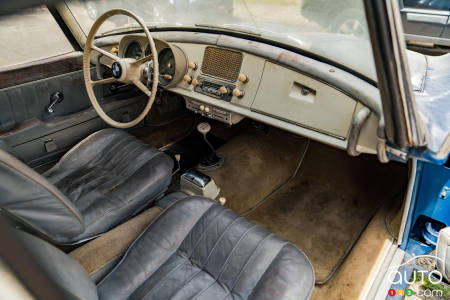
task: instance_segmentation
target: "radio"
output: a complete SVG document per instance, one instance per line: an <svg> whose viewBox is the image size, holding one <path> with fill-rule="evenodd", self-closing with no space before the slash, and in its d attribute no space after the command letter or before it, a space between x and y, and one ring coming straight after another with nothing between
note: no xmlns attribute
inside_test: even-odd
<svg viewBox="0 0 450 300"><path fill-rule="evenodd" d="M223 110L223 109L207 104L185 97L186 104L186 108L196 113L208 118L217 120L225 123L231 125L235 124L242 120L244 117L241 115Z"/></svg>
<svg viewBox="0 0 450 300"><path fill-rule="evenodd" d="M232 98L233 94L233 90L235 89L235 85L223 83L221 82L215 81L199 76L197 79L199 84L195 86L194 90L197 92L218 98L225 101L230 102Z"/></svg>

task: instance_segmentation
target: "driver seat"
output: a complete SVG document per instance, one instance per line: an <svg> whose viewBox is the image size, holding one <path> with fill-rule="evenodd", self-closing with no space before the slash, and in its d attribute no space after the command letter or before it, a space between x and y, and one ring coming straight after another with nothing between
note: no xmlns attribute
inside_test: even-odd
<svg viewBox="0 0 450 300"><path fill-rule="evenodd" d="M10 218L34 232L57 244L74 244L97 236L120 224L137 213L165 192L170 183L173 166L173 160L166 154L150 147L124 131L110 128L98 131L80 142L64 155L56 165L42 175L36 172L10 154L0 150L0 210Z"/></svg>

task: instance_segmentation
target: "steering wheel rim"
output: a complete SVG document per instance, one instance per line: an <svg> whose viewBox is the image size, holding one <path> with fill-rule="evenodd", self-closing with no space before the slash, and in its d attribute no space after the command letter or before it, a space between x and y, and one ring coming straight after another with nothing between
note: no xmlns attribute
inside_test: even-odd
<svg viewBox="0 0 450 300"><path fill-rule="evenodd" d="M108 124L117 128L129 128L134 126L141 122L149 112L154 102L157 90L159 76L158 55L154 41L148 29L145 25L143 20L128 10L122 9L113 9L102 14L93 24L87 38L84 50L83 59L83 70L86 89L90 100L94 108L100 117ZM115 15L124 15L134 19L142 28L148 40L151 50L151 54L140 59L136 60L128 58L121 58L94 45L94 39L97 32L100 27L106 20ZM113 82L132 83L148 96L148 101L142 113L135 119L129 122L124 123L116 121L107 115L100 105L94 93L94 86L111 83ZM117 72L113 72L114 76L109 78L92 81L90 73L90 57L93 50L109 58L113 61L112 67L120 70ZM153 78L151 91L141 80L143 71L142 65L152 59L153 61ZM152 75L149 71L148 77Z"/></svg>

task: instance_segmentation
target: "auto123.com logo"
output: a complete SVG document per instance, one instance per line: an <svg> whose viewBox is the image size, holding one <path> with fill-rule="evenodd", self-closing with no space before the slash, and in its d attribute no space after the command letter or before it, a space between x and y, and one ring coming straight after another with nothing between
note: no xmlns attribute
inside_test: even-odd
<svg viewBox="0 0 450 300"><path fill-rule="evenodd" d="M435 285L441 284L443 278L442 273L437 270L430 271L413 269L412 274L405 266L420 258L429 258L443 261L438 257L430 255L421 255L412 258L404 263L400 265L390 267L388 273L388 279L391 285L405 286L409 286L415 283L423 285L426 281ZM402 297L409 297L415 295L425 297L436 297L438 298L443 296L443 290L417 289L415 290L411 288L402 289L402 288L397 289L391 288L388 292L388 296L393 297L397 296Z"/></svg>

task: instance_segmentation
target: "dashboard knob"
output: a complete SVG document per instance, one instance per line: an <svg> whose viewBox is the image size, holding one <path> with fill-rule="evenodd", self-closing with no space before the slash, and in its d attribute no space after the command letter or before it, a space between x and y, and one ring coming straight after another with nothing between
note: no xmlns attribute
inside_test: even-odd
<svg viewBox="0 0 450 300"><path fill-rule="evenodd" d="M165 74L164 73L163 78L167 80L172 80L173 77L169 74Z"/></svg>
<svg viewBox="0 0 450 300"><path fill-rule="evenodd" d="M244 91L237 89L236 87L233 91L233 95L239 98L242 98L244 95Z"/></svg>
<svg viewBox="0 0 450 300"><path fill-rule="evenodd" d="M186 76L185 74L183 79L186 83L190 84L192 81L192 80L191 76L187 75Z"/></svg>
<svg viewBox="0 0 450 300"><path fill-rule="evenodd" d="M204 111L205 110L205 106L204 105L200 105L200 107L199 107L201 111Z"/></svg>
<svg viewBox="0 0 450 300"><path fill-rule="evenodd" d="M205 107L204 111L207 113L210 112L210 108L209 107Z"/></svg>
<svg viewBox="0 0 450 300"><path fill-rule="evenodd" d="M224 86L221 86L219 89L220 94L224 95L229 94L229 90Z"/></svg>
<svg viewBox="0 0 450 300"><path fill-rule="evenodd" d="M194 70L198 69L197 68L197 64L194 62L189 62L188 64L188 68Z"/></svg>
<svg viewBox="0 0 450 300"><path fill-rule="evenodd" d="M200 84L200 83L197 79L193 79L192 82L193 85L195 86L199 86Z"/></svg>
<svg viewBox="0 0 450 300"><path fill-rule="evenodd" d="M119 53L119 49L118 46L114 46L113 48L112 46L111 52L115 54L118 54Z"/></svg>
<svg viewBox="0 0 450 300"><path fill-rule="evenodd" d="M240 73L238 77L238 80L242 82L243 83L247 83L249 81L248 76L242 73Z"/></svg>

